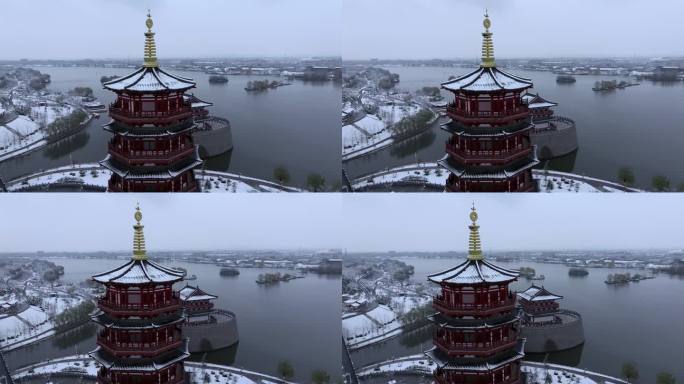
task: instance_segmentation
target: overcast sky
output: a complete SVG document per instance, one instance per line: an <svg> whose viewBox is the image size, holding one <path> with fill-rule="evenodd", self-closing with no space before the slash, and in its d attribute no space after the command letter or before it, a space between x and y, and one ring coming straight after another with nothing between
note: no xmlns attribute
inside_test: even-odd
<svg viewBox="0 0 684 384"><path fill-rule="evenodd" d="M159 57L192 57L340 55L341 0L118 0L2 0L0 7L2 36L0 54L0 59L19 59L142 58L147 8L151 8Z"/></svg>
<svg viewBox="0 0 684 384"><path fill-rule="evenodd" d="M404 194L358 194L344 196L344 246L349 251L467 251L470 207L474 200L478 211L483 251L492 250L639 249L684 249L684 194L459 194Z"/></svg>
<svg viewBox="0 0 684 384"><path fill-rule="evenodd" d="M615 56L643 56L684 55L684 44L680 41L684 33L684 24L681 20L684 13L684 1L678 0L460 0L344 0L343 59L360 59L377 58L386 59L475 58L480 56L484 9L489 8L496 56L504 58L526 57Z"/></svg>
<svg viewBox="0 0 684 384"><path fill-rule="evenodd" d="M148 251L179 250L252 249L303 249L341 248L338 223L341 215L341 198L330 194L71 194L1 194L0 199L0 252L65 251L119 251L132 249L135 202L140 202Z"/></svg>

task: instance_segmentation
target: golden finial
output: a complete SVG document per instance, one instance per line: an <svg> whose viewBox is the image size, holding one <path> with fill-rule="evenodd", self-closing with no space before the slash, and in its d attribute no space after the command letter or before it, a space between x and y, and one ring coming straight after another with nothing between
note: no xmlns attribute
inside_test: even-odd
<svg viewBox="0 0 684 384"><path fill-rule="evenodd" d="M484 17L485 16L483 23L485 30L482 34L483 38L482 47L482 58L481 67L488 67L490 68L495 67L494 51L492 37L492 33L488 30L491 26L491 22L489 18L488 12L486 9Z"/></svg>
<svg viewBox="0 0 684 384"><path fill-rule="evenodd" d="M483 258L479 234L479 227L476 223L478 218L478 215L473 202L470 214L470 218L472 223L469 227L470 231L469 240L469 245L468 260L482 260Z"/></svg>
<svg viewBox="0 0 684 384"><path fill-rule="evenodd" d="M139 204L137 204L134 216L136 223L133 227L134 228L133 251L133 260L145 260L147 259L143 229L144 227L141 223L142 218L142 214L140 209Z"/></svg>
<svg viewBox="0 0 684 384"><path fill-rule="evenodd" d="M144 61L143 66L148 67L158 67L158 63L156 55L156 46L154 38L155 33L151 31L154 24L149 9L147 15L146 25L148 29L145 33Z"/></svg>

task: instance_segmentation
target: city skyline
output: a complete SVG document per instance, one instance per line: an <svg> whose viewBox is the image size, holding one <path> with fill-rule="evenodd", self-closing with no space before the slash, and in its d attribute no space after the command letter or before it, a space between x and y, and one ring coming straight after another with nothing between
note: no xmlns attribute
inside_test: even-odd
<svg viewBox="0 0 684 384"><path fill-rule="evenodd" d="M400 2L385 0L370 2L362 0L346 0L343 7L344 23L342 55L344 59L470 59L479 58L481 50L482 19L486 8L491 18L496 58L598 57L629 57L684 56L684 50L677 40L684 30L677 17L683 9L682 3L672 0L645 1L640 0L593 2L586 0L572 0L561 3L551 3L538 0L517 0L502 2L471 0L450 1L446 0L411 0Z"/></svg>

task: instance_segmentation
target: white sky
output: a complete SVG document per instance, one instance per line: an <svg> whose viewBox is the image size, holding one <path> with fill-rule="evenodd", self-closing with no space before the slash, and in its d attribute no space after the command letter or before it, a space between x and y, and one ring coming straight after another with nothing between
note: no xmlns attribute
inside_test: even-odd
<svg viewBox="0 0 684 384"><path fill-rule="evenodd" d="M250 249L300 249L341 248L339 221L341 214L341 199L331 194L93 194L0 194L0 252L65 251L124 251L132 248L135 203L140 202L148 251L177 250Z"/></svg>
<svg viewBox="0 0 684 384"><path fill-rule="evenodd" d="M468 194L404 194L358 194L344 196L344 247L349 251L467 251L470 207L474 201L478 212L483 251L492 250L634 249L684 249L684 194Z"/></svg>
<svg viewBox="0 0 684 384"><path fill-rule="evenodd" d="M373 58L388 59L475 58L480 56L483 12L488 7L491 20L495 51L497 57L632 56L684 55L684 44L680 41L684 33L684 25L681 21L684 10L684 2L679 0L425 0L343 0L343 59L366 59Z"/></svg>
<svg viewBox="0 0 684 384"><path fill-rule="evenodd" d="M1 0L0 5L0 60L21 59L142 58L147 8L152 9L159 59L174 57L281 56L340 55L341 0L82 0Z"/></svg>

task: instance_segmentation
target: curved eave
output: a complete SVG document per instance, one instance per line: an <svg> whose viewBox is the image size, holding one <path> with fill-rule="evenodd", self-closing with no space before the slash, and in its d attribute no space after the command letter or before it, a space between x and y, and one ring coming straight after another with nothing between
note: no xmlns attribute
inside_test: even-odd
<svg viewBox="0 0 684 384"><path fill-rule="evenodd" d="M149 260L130 260L129 262L115 269L92 276L92 279L100 283L107 284L119 284L123 285L153 283L172 283L180 281L184 278L185 274L181 272L164 267Z"/></svg>
<svg viewBox="0 0 684 384"><path fill-rule="evenodd" d="M485 329L489 329L498 328L505 325L521 321L518 317L514 317L497 322L493 322L485 321L484 323L479 319L469 325L466 321L459 319L460 323L451 322L450 319L442 318L438 312L437 314L429 315L428 319L441 328L464 330Z"/></svg>
<svg viewBox="0 0 684 384"><path fill-rule="evenodd" d="M91 357L107 369L114 371L145 372L156 372L190 357L188 346L189 339L185 337L182 349L177 350L166 353L160 357L155 359L137 358L115 358L98 346L95 350L89 353Z"/></svg>
<svg viewBox="0 0 684 384"><path fill-rule="evenodd" d="M518 339L517 345L509 356L504 355L496 361L492 362L487 359L469 359L469 361L465 359L450 359L435 347L429 350L424 353L428 358L436 363L439 368L447 370L452 370L478 372L489 372L498 369L507 364L520 360L524 357L524 349L525 339Z"/></svg>
<svg viewBox="0 0 684 384"><path fill-rule="evenodd" d="M452 80L440 84L442 88L454 92L464 91L474 93L482 93L502 91L519 91L534 87L531 80L502 71L495 67L491 68L482 66L472 72Z"/></svg>
<svg viewBox="0 0 684 384"><path fill-rule="evenodd" d="M128 137L162 137L170 135L176 135L197 129L197 125L195 122L176 124L168 126L155 127L148 129L150 127L138 127L120 126L118 122L112 120L103 126L104 130L117 135ZM117 129L116 127L121 127L121 129Z"/></svg>
<svg viewBox="0 0 684 384"><path fill-rule="evenodd" d="M169 73L158 67L147 67L143 66L128 75L103 83L103 88L116 92L125 92L146 93L164 91L184 91L193 88L197 85L193 80Z"/></svg>
<svg viewBox="0 0 684 384"><path fill-rule="evenodd" d="M428 275L428 280L435 283L441 284L462 285L507 283L517 279L519 275L518 271L506 269L495 265L485 260L467 260L455 267L436 274ZM494 272L484 271L485 266Z"/></svg>
<svg viewBox="0 0 684 384"><path fill-rule="evenodd" d="M532 152L529 157L525 157L504 168L497 167L488 169L475 167L465 167L454 163L448 154L441 159L437 161L438 164L459 178L475 180L504 180L515 176L539 164L539 160L536 156L536 147Z"/></svg>
<svg viewBox="0 0 684 384"><path fill-rule="evenodd" d="M121 320L108 317L104 312L100 311L90 317L92 321L106 328L130 330L147 329L156 329L170 326L184 322L186 315L184 310L179 312L177 316L168 321L164 322L158 321L160 319L140 319L141 324L135 324L135 322L130 319L125 319Z"/></svg>

